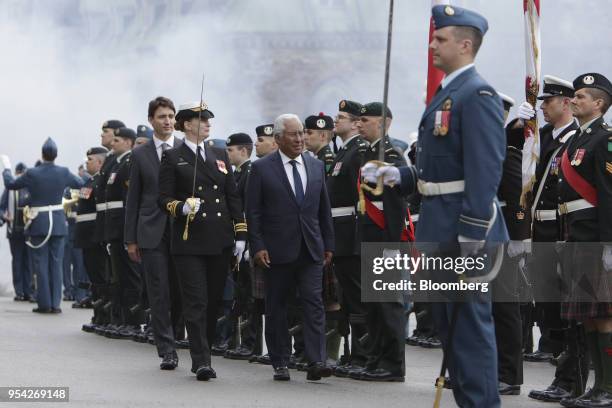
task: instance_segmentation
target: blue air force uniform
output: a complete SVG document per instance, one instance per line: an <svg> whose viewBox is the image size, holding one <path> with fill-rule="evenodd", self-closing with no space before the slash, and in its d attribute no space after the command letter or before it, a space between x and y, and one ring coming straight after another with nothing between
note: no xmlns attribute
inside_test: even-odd
<svg viewBox="0 0 612 408"><path fill-rule="evenodd" d="M32 248L31 253L33 265L33 270L37 275L37 296L38 308L33 310L39 312L58 312L61 300L62 290L62 283L64 239L67 234L66 218L62 205L62 197L66 187L78 189L83 185L83 180L69 171L66 167L56 166L53 161L57 155L57 147L52 140L48 139L43 146L42 152L44 160L40 166L28 170L16 180L11 174L10 170L5 169L3 173L4 182L7 189L16 190L26 187L30 191L31 197L29 210L32 218L30 224L26 226L26 236L29 237L28 244Z"/></svg>
<svg viewBox="0 0 612 408"><path fill-rule="evenodd" d="M458 254L458 239L484 241L487 246L508 240L507 231L496 195L501 178L506 147L502 102L496 92L477 72L472 63L453 72L445 78L439 90L423 114L419 127L416 167L401 167L401 189L407 195L418 189L422 196L419 224L416 234L417 242L441 243L450 248L450 254ZM457 404L462 407L499 407L497 355L490 299L481 293L472 295L466 294L466 303L436 303L432 305L434 319L446 352L450 350L448 357L448 367L453 383L453 391ZM488 27L486 20L478 14L458 7L437 6L432 9L436 30L447 26L467 26L475 28L484 35ZM449 329L454 312L457 316L453 335L449 339Z"/></svg>

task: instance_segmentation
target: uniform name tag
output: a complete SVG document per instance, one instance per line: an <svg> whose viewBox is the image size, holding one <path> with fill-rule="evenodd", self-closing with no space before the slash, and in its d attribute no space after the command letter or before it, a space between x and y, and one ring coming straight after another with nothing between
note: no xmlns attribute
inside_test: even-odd
<svg viewBox="0 0 612 408"><path fill-rule="evenodd" d="M116 176L117 173L112 173L109 177L108 182L107 180L107 184L113 184L115 180Z"/></svg>
<svg viewBox="0 0 612 408"><path fill-rule="evenodd" d="M220 160L216 160L216 165L217 163L218 170L224 174L227 174L228 172L224 161Z"/></svg>

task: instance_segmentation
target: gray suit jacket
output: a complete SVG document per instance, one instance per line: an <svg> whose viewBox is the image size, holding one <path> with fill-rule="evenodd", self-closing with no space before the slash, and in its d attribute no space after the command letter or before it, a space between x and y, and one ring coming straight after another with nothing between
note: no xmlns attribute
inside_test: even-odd
<svg viewBox="0 0 612 408"><path fill-rule="evenodd" d="M159 173L160 161L157 155L154 140L148 142L134 149L132 153L132 162L126 206L125 234L124 235L126 243L137 243L140 248L152 249L158 246L163 236L167 223L167 214L160 210L158 203L159 193ZM175 137L173 147L179 146L183 142Z"/></svg>

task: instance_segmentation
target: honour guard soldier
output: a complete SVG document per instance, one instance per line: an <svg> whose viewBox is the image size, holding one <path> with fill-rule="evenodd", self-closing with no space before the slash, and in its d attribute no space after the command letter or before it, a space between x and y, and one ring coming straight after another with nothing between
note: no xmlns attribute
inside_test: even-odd
<svg viewBox="0 0 612 408"><path fill-rule="evenodd" d="M499 276L493 283L493 292L496 299L492 307L497 347L499 382L499 395L518 395L523 381L523 366L521 313L518 292L518 283L519 263L524 265L525 245L524 240L529 240L531 233L530 229L531 225L528 211L519 204L522 192L522 150L524 138L508 140L502 176L498 192L502 213L507 226L510 239L507 249L508 256L504 258ZM504 118L506 119L515 101L509 96L499 93L504 107Z"/></svg>
<svg viewBox="0 0 612 408"><path fill-rule="evenodd" d="M173 370L178 364L178 356L176 352L175 340L183 339L185 330L182 318L182 310L180 293L175 265L170 252L172 218L158 206L159 190L159 169L163 151L182 145L182 141L173 135L176 109L173 101L160 95L148 103L148 119L154 131L152 138L141 147L134 149L131 156L130 181L126 206L126 214L124 238L127 244L128 253L132 261L141 264L144 270L144 280L151 311L151 325L158 355L161 359L160 370Z"/></svg>
<svg viewBox="0 0 612 408"><path fill-rule="evenodd" d="M321 112L318 116L310 116L305 119L305 148L313 154L325 164L326 175L328 173L334 160L334 153L329 145L333 136L334 122L332 118Z"/></svg>
<svg viewBox="0 0 612 408"><path fill-rule="evenodd" d="M264 124L256 127L257 140L255 144L256 154L257 158L261 158L272 152L276 151L278 148L275 139L273 135L273 124Z"/></svg>
<svg viewBox="0 0 612 408"><path fill-rule="evenodd" d="M369 381L396 381L403 382L405 377L405 337L404 333L405 317L403 303L398 302L371 302L366 304L369 343L365 370L354 370L349 373L350 378ZM365 214L359 216L360 242L398 242L407 240L406 222L407 206L398 189L385 187L382 196L375 196L368 192L364 192L365 200ZM370 144L364 155L364 162L379 159L379 149L384 149L384 161L395 166L406 166L406 162L402 155L394 148L388 137L382 137L381 126L384 107L382 103L372 102L361 107L358 129L361 135ZM392 111L387 107L385 132L387 132L392 120Z"/></svg>
<svg viewBox="0 0 612 408"><path fill-rule="evenodd" d="M109 311L112 306L112 299L110 279L111 275L111 264L107 246L104 238L105 232L105 223L106 201L105 197L110 168L114 165L115 157L113 150L112 151L115 130L126 126L121 120L107 120L102 124L101 145L109 150L102 166L99 172L99 178L95 184L93 192L96 203L96 212L95 233L94 238L105 250L106 254L104 266L104 274L106 283L100 287L100 302L94 304L94 308L98 307L105 316L103 319L108 324L100 325L96 328L95 333L104 335L108 330L109 334L116 332L116 325L110 323L110 316Z"/></svg>
<svg viewBox="0 0 612 408"><path fill-rule="evenodd" d="M365 321L366 311L365 305L361 301L360 255L357 247L359 240L357 236L357 212L358 194L356 186L358 181L359 170L363 163L363 157L367 149L367 144L359 134L358 124L362 106L360 103L348 100L341 100L339 104L338 112L335 119L335 134L342 139L343 146L339 150L328 172L327 187L330 200L335 236L335 245L334 264L336 276L341 289L341 306L345 317L349 322L351 335L350 352L350 357L346 364L334 368L334 376L345 377L354 369L361 370L365 367L366 359L366 353L359 341L367 332Z"/></svg>
<svg viewBox="0 0 612 408"><path fill-rule="evenodd" d="M114 301L112 309L121 325L115 333L111 333L110 338L131 338L134 332L140 330L140 325L143 321L142 313L131 313L129 309L139 303L141 290L141 274L137 264L130 259L124 244L125 212L125 205L129 183L131 152L136 135L132 129L125 127L115 129L115 134L113 142L114 164L110 167L106 185L105 200L106 204L104 234L104 240L109 244L112 276L111 283Z"/></svg>
<svg viewBox="0 0 612 408"><path fill-rule="evenodd" d="M30 207L24 210L27 220L25 228L28 239L26 243L31 249L31 254L33 270L37 277L37 299L38 307L32 310L39 313L61 313L60 305L62 292L62 263L65 237L67 233L65 212L61 203L63 194L66 187L78 189L83 185L82 179L71 173L67 168L55 165L54 161L57 156L57 146L52 139L48 138L42 146L42 163L38 167L28 170L21 176L16 179L10 173L10 162L7 156L1 156L4 167L3 177L6 189L17 190L27 187L31 195Z"/></svg>
<svg viewBox="0 0 612 408"><path fill-rule="evenodd" d="M461 252L462 257L477 253L481 248L490 248L509 239L496 195L501 178L506 145L503 127L503 109L501 101L495 90L475 71L474 60L488 26L486 19L473 11L448 5L439 5L432 8L435 29L430 45L434 65L446 73L440 88L424 112L419 127L416 166L398 169L391 166L377 168L365 165L362 171L365 177L374 178L382 176L387 185L399 184L405 195L414 192L417 186L422 196L416 242L444 244L451 247L452 255ZM463 302L432 303L433 316L448 362L455 400L461 407L499 407L497 356L490 302L485 293L466 294Z"/></svg>
<svg viewBox="0 0 612 408"><path fill-rule="evenodd" d="M232 169L226 152L204 142L210 131L210 120L214 116L204 103L198 102L181 106L176 116L176 129L185 132L184 144L163 153L159 176L160 182L159 206L174 219L171 250L178 272L184 307L183 311L188 333L193 370L198 380L206 381L217 376L211 366L211 355L210 348L215 338L218 304L221 300L229 268L233 247L235 254L242 255L245 249L246 224Z"/></svg>
<svg viewBox="0 0 612 408"><path fill-rule="evenodd" d="M91 147L86 154L87 158L86 167L87 173L91 176L79 191L79 200L77 204L77 210L74 243L75 248L81 248L85 267L91 286L92 303L96 303L101 297L100 289L106 284L105 271L105 260L107 255L105 248L95 241L96 204L94 190L100 178L100 170L108 152L105 147ZM90 324L83 324L82 329L87 332L93 332L98 325L107 324L99 308L94 308L92 320Z"/></svg>
<svg viewBox="0 0 612 408"><path fill-rule="evenodd" d="M248 360L251 356L262 354L262 308L261 301L255 298L253 291L253 279L254 269L250 265L250 254L247 248L237 270L237 281L240 288L239 304L239 311L247 320L246 325L241 333L241 342L239 346L225 353L225 358ZM235 167L234 176L236 180L238 191L243 204L243 212L246 204L246 189L251 166L250 158L253 151L253 142L249 135L244 133L237 133L230 136L227 141L227 151L230 162Z"/></svg>
<svg viewBox="0 0 612 408"><path fill-rule="evenodd" d="M15 292L14 301L30 301L33 295L32 290L32 276L30 256L24 232L24 221L23 214L24 208L30 204L30 194L27 188L23 188L18 190L5 190L0 201L0 215L1 213L0 226L3 222L7 222L7 237L9 241L12 260L12 273L13 285ZM18 163L15 168L15 176L19 178L28 168L22 163Z"/></svg>
<svg viewBox="0 0 612 408"><path fill-rule="evenodd" d="M153 140L154 130L149 127L145 125L138 125L134 147L139 146Z"/></svg>
<svg viewBox="0 0 612 408"><path fill-rule="evenodd" d="M563 274L568 276L570 288L567 300L561 307L562 318L583 323L586 331L586 339L594 369L595 379L593 387L577 399L562 400L562 405L582 407L612 407L612 308L612 199L612 128L602 120L612 102L612 84L605 76L595 73L579 75L573 82L575 93L571 103L573 112L578 121L579 129L567 142L561 160L559 213L561 217L562 232L567 242L563 252Z"/></svg>

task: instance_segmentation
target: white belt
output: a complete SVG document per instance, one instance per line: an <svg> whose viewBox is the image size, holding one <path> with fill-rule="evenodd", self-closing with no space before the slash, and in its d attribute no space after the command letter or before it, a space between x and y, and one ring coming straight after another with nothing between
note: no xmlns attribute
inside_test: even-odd
<svg viewBox="0 0 612 408"><path fill-rule="evenodd" d="M499 205L500 207L504 207L508 205L507 204L505 201L499 201Z"/></svg>
<svg viewBox="0 0 612 408"><path fill-rule="evenodd" d="M106 210L114 209L123 208L123 202L121 201L112 201L106 203Z"/></svg>
<svg viewBox="0 0 612 408"><path fill-rule="evenodd" d="M76 217L76 221L77 223L81 222L94 221L96 220L96 213L88 213L86 214L78 214Z"/></svg>
<svg viewBox="0 0 612 408"><path fill-rule="evenodd" d="M32 207L30 207L31 212L32 211L41 212L50 212L54 211L63 210L63 206L62 204L58 204L56 205Z"/></svg>
<svg viewBox="0 0 612 408"><path fill-rule="evenodd" d="M535 213L535 219L539 221L554 221L556 220L557 210L536 210Z"/></svg>
<svg viewBox="0 0 612 408"><path fill-rule="evenodd" d="M382 211L384 210L383 202L381 201L372 201L371 204L375 206L377 208ZM361 210L361 205L359 205L359 209Z"/></svg>
<svg viewBox="0 0 612 408"><path fill-rule="evenodd" d="M419 218L419 214L411 214L411 220L414 224L414 222L418 222Z"/></svg>
<svg viewBox="0 0 612 408"><path fill-rule="evenodd" d="M433 196L463 192L465 188L465 184L464 180L460 180L447 182L436 183L419 180L417 184L418 190L423 196Z"/></svg>
<svg viewBox="0 0 612 408"><path fill-rule="evenodd" d="M355 211L354 207L350 206L351 207L339 207L333 208L331 209L332 217L337 217L354 215Z"/></svg>
<svg viewBox="0 0 612 408"><path fill-rule="evenodd" d="M581 210L595 207L587 201L583 199L579 199L564 203L558 205L558 212L562 215Z"/></svg>
<svg viewBox="0 0 612 408"><path fill-rule="evenodd" d="M67 213L67 218L70 219L75 219L77 218L77 214L73 212L72 212L68 214Z"/></svg>
<svg viewBox="0 0 612 408"><path fill-rule="evenodd" d="M106 210L106 203L98 203L100 204L96 204L96 210L97 212L101 212Z"/></svg>

